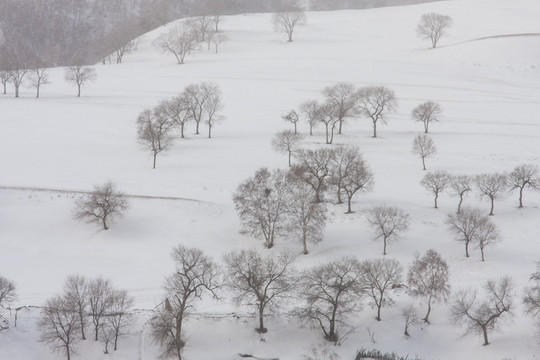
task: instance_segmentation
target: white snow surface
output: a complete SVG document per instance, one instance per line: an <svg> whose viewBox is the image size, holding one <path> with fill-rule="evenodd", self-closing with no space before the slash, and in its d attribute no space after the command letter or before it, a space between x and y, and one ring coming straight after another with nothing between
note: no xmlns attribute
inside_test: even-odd
<svg viewBox="0 0 540 360"><path fill-rule="evenodd" d="M445 117L430 128L439 153L427 161L428 171L443 169L458 175L511 170L521 163L540 164L540 36L493 37L503 35L540 33L540 3L536 0L455 0L408 6L363 10L307 13L308 23L295 31L295 41L287 44L284 34L273 32L270 14L249 14L226 17L222 26L228 38L217 55L203 46L182 65L156 49L154 40L170 26L161 27L143 37L136 52L127 55L121 65L96 65L97 80L82 89L82 98L75 97L77 89L63 80L64 68L49 69L51 84L42 87L40 99L34 99L34 89L24 87L18 100L11 91L0 99L0 274L16 282L18 298L11 306L41 306L47 298L61 292L66 275L78 273L90 277L102 275L135 297L140 316L130 335L121 339L119 351L104 356L101 345L89 340L78 345L73 359L156 359L158 354L146 324L154 307L161 302L163 278L174 270L169 251L178 244L200 247L219 262L230 249L255 248L272 254L287 249L300 253L300 245L280 238L273 250L263 250L261 241L239 234L240 225L231 198L238 184L260 167L287 168L287 156L273 152L269 143L276 132L290 127L280 116L306 100L322 98L321 89L344 80L357 86L384 85L395 90L400 106L378 130L379 138L371 138L371 122L366 119L349 120L334 143L358 145L375 176L374 191L356 196L352 214L345 216L346 207L329 203L329 221L323 242L311 248L311 254L299 257L296 267L300 269L349 254L365 260L382 256L382 244L373 242L363 212L372 206L384 204L401 207L412 216L410 230L389 248L389 257L399 259L406 268L416 254L432 248L443 254L450 264L452 289L477 288L486 280L508 275L517 283L513 311L516 316L497 333L492 333L489 347L476 336L462 336L463 330L449 325L446 305L435 304L430 325L414 328L406 340L398 306L413 301L425 306L399 289L393 292L397 306L383 309L381 322L375 321L375 310L366 305L352 321L357 330L335 350L344 359L353 359L357 349L365 347L428 359L539 359L540 345L533 321L523 313L520 297L540 256L539 193L526 192L524 209L517 209L517 193L496 202L494 220L504 240L486 251L487 262L481 262L478 249L465 259L462 245L454 241L443 220L456 209L457 200L443 193L438 211L432 208L433 198L418 184L423 175L420 159L411 153L412 141L424 128L410 119L411 109L428 99L441 103ZM234 305L225 291L221 300L204 300L186 326L188 337L185 360L236 359L239 352L285 360L300 359L314 346L324 343L320 330L302 326L286 313L295 305L290 303L269 321L264 341L253 330L257 323L251 308ZM226 120L215 127L212 140L206 137L204 125L201 135L194 135L193 123L187 126L187 139L177 141L171 150L158 155L157 169L151 169L151 156L138 145L135 120L140 112L180 93L187 84L213 80L223 90ZM126 194L187 199L130 199L130 210L107 230L71 218L76 194L23 188L87 190L109 178ZM0 360L63 359L40 341L35 325L39 308L19 310L17 327L0 332ZM433 11L452 16L454 23L435 50L415 35L415 27L422 14ZM322 127L304 141L307 147L326 146ZM489 211L489 203L472 194L464 202ZM374 331L376 343L371 342L367 330ZM305 121L299 131L308 131Z"/></svg>

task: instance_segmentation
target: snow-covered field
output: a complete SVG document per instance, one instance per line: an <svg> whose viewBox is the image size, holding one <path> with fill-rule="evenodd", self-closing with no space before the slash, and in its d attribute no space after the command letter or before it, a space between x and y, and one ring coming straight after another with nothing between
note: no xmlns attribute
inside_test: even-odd
<svg viewBox="0 0 540 360"><path fill-rule="evenodd" d="M445 118L430 129L439 151L427 164L429 170L443 169L455 174L509 171L521 163L540 164L540 36L518 36L475 40L483 37L540 32L540 2L533 0L452 0L419 5L366 10L307 13L308 23L296 30L294 43L287 43L284 34L273 32L270 14L227 16L222 26L229 39L221 45L219 55L203 48L179 66L173 57L159 53L153 42L167 27L148 33L120 65L96 65L98 80L82 89L82 98L76 98L76 89L63 81L64 69L50 69L51 84L43 87L40 99L35 99L33 89L25 88L17 100L12 93L0 96L0 274L16 282L18 299L12 306L40 306L49 297L60 292L66 275L78 273L91 277L102 275L135 297L137 309L149 310L162 301L162 279L174 269L169 253L179 243L202 248L218 261L231 249L254 248L273 253L287 248L300 252L300 245L279 239L273 250L262 250L262 242L241 234L231 196L237 185L261 166L286 168L287 157L272 151L270 141L276 132L289 127L280 116L306 100L321 99L321 89L344 80L357 86L382 85L395 89L400 105L387 124L378 128L379 138L371 138L371 122L363 118L347 122L334 143L358 145L375 175L374 191L356 196L352 214L345 216L346 207L329 204L330 221L323 241L296 262L299 269L347 254L366 259L381 256L381 244L371 241L363 210L382 203L401 207L412 216L410 229L398 243L390 245L389 254L408 266L415 253L434 248L449 261L453 289L477 287L487 279L509 275L517 282L513 320L492 336L486 348L476 336L462 337L462 330L448 325L446 306L435 304L430 325L412 329L410 339L404 337L398 308L411 300L403 290L395 292L397 307L383 309L383 321L376 322L374 310L366 305L355 320L356 331L335 351L344 359L353 359L356 349L363 347L419 356L425 359L539 359L540 346L533 321L523 313L520 296L539 257L540 194L526 193L524 209L518 209L516 193L496 202L495 221L504 241L487 250L487 261L482 264L478 250L467 260L460 245L445 228L445 216L455 210L457 200L445 194L440 200L440 210L432 209L432 197L418 184L424 173L419 158L411 153L412 139L424 129L409 118L412 108L429 99L441 103ZM187 325L186 360L235 359L238 352L285 360L300 359L312 346L324 342L319 329L301 328L295 319L282 314L269 321L265 342L253 331L255 320L246 308L237 308L225 294L223 300L203 302ZM188 124L187 139L177 141L170 151L158 155L157 169L152 170L150 154L142 151L136 140L136 118L141 111L177 94L187 85L205 80L217 83L223 92L226 120L213 130L214 139L193 135L194 128ZM130 199L130 211L107 230L72 219L74 193L14 189L9 187L73 190L87 190L109 178L126 194L190 199ZM0 333L1 360L54 359L63 357L37 341L35 323L40 311L32 308L19 313L18 326ZM102 355L101 346L87 340L72 359L156 359L157 351L144 324L150 313L142 310L139 322L113 355ZM435 50L428 49L429 43L417 38L414 29L421 15L432 10L453 17L454 25ZM326 146L322 127L304 141L308 146ZM465 203L490 209L475 193ZM375 333L376 344L370 341L368 329ZM308 131L305 121L299 131Z"/></svg>

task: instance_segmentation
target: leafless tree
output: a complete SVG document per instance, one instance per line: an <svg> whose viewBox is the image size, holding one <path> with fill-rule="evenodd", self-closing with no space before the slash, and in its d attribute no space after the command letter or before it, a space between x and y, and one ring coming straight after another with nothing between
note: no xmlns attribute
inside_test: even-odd
<svg viewBox="0 0 540 360"><path fill-rule="evenodd" d="M453 23L451 17L431 12L429 13L423 14L416 28L416 32L418 36L424 39L430 39L432 44L432 48L436 48L438 42L441 36L445 34L446 29L451 27Z"/></svg>
<svg viewBox="0 0 540 360"><path fill-rule="evenodd" d="M482 261L485 261L485 253L484 255L485 248L494 244L500 240L500 235L498 230L494 223L493 223L486 217L481 223L474 235L474 239L476 247L480 249L481 253L481 257Z"/></svg>
<svg viewBox="0 0 540 360"><path fill-rule="evenodd" d="M288 154L288 162L290 168L291 166L291 160L293 152L295 152L300 144L304 136L289 130L284 130L276 134L272 141L272 146L275 151Z"/></svg>
<svg viewBox="0 0 540 360"><path fill-rule="evenodd" d="M526 313L532 316L538 323L540 326L540 261L537 264L537 271L531 275L530 280L531 285L525 288L524 295L522 300L525 307Z"/></svg>
<svg viewBox="0 0 540 360"><path fill-rule="evenodd" d="M376 320L381 321L381 308L384 306L391 306L394 302L387 292L392 286L401 282L403 268L397 259L374 259L372 260L367 260L362 262L360 283L362 287L362 291L372 300L374 306L377 310Z"/></svg>
<svg viewBox="0 0 540 360"><path fill-rule="evenodd" d="M320 148L319 149L313 150L300 149L294 154L299 164L292 167L292 171L298 178L302 179L307 183L312 186L315 191L315 202L322 202L322 193L326 190L328 179L331 175L331 165L330 163L334 155L334 151L330 149Z"/></svg>
<svg viewBox="0 0 540 360"><path fill-rule="evenodd" d="M449 275L448 263L433 249L429 249L424 256L420 257L417 253L413 262L408 269L407 280L411 295L415 297L427 298L428 309L423 321L429 324L429 318L432 308L431 306L432 302L446 302L450 294Z"/></svg>
<svg viewBox="0 0 540 360"><path fill-rule="evenodd" d="M451 176L447 171L441 170L429 173L424 176L420 183L423 187L434 195L434 208L438 209L438 198L441 193L449 186L451 182Z"/></svg>
<svg viewBox="0 0 540 360"><path fill-rule="evenodd" d="M161 108L159 107L153 110L145 109L139 116L137 120L138 132L138 140L142 147L152 152L153 158L153 169L156 169L156 163L157 155L163 151L167 150L173 141L173 137L170 135L170 131L176 123L172 121L171 115L175 115L174 113L175 109L169 107ZM185 119L178 117L177 116L176 121L183 121L185 124ZM183 123L181 123L181 129L183 129Z"/></svg>
<svg viewBox="0 0 540 360"><path fill-rule="evenodd" d="M111 181L105 182L107 183L95 185L93 191L76 200L76 205L73 213L75 218L85 220L89 222L97 222L102 224L104 230L108 230L108 224L116 218L118 217L122 217L128 207L128 202L123 193L119 192Z"/></svg>
<svg viewBox="0 0 540 360"><path fill-rule="evenodd" d="M224 33L220 32L214 32L212 33L211 42L213 43L216 55L218 52L219 46L225 41L227 40L227 36Z"/></svg>
<svg viewBox="0 0 540 360"><path fill-rule="evenodd" d="M38 67L32 70L32 72L29 76L30 85L36 89L36 98L39 98L40 94L40 89L42 85L45 85L50 83L50 81L47 73L46 72L48 69L44 66L42 67Z"/></svg>
<svg viewBox="0 0 540 360"><path fill-rule="evenodd" d="M396 240L401 236L403 232L407 231L409 224L409 215L399 208L384 206L377 206L370 210L367 215L367 220L374 232L375 237L374 240L379 240L380 238L383 242L383 255L387 255L387 244Z"/></svg>
<svg viewBox="0 0 540 360"><path fill-rule="evenodd" d="M296 282L294 276L294 270L291 265L295 258L287 253L282 253L276 258L270 255L264 257L254 250L242 250L229 253L224 259L227 266L228 279L227 283L234 293L234 300L239 304L246 304L254 306L257 310L259 327L255 329L258 333L265 333L268 331L264 324L264 314L273 309L285 300L291 296Z"/></svg>
<svg viewBox="0 0 540 360"><path fill-rule="evenodd" d="M166 115L169 119L159 117L159 121L163 124L161 132L162 130L168 132L172 127L180 127L180 138L185 138L184 132L185 126L192 118L192 114L187 99L181 95L172 98L172 99L161 102L158 106L157 115ZM151 116L153 115L148 113L144 116Z"/></svg>
<svg viewBox="0 0 540 360"><path fill-rule="evenodd" d="M353 164L362 158L358 148L353 146L338 145L335 149L330 162L331 168L331 174L330 183L336 188L337 202L339 204L343 203L342 199L343 187L343 181L350 175Z"/></svg>
<svg viewBox="0 0 540 360"><path fill-rule="evenodd" d="M185 341L183 330L183 323L194 307L197 300L201 299L205 292L217 298L217 292L222 285L222 279L220 271L214 261L201 250L196 248L190 248L180 245L172 250L172 257L175 263L176 271L165 279L165 287L166 296L164 302L157 308L155 317L151 319L152 335L154 340L162 349L162 357L173 357L181 360Z"/></svg>
<svg viewBox="0 0 540 360"><path fill-rule="evenodd" d="M16 295L16 287L14 283L6 278L0 275L0 309L5 308L11 302L15 300L17 296ZM0 312L0 330L6 329L3 325L4 318Z"/></svg>
<svg viewBox="0 0 540 360"><path fill-rule="evenodd" d="M309 125L309 134L313 136L313 129L320 121L319 113L320 111L320 107L319 103L315 100L304 101L300 106L300 111L305 117Z"/></svg>
<svg viewBox="0 0 540 360"><path fill-rule="evenodd" d="M297 112L294 109L292 110L286 114L281 116L283 120L284 120L293 124L294 128L294 134L297 134L297 124L299 120L299 117Z"/></svg>
<svg viewBox="0 0 540 360"><path fill-rule="evenodd" d="M435 122L440 120L440 115L442 114L442 110L441 106L437 103L432 101L428 101L419 105L413 109L411 115L412 119L418 122L422 122L424 126L425 133L427 134L429 131L429 126L431 122Z"/></svg>
<svg viewBox="0 0 540 360"><path fill-rule="evenodd" d="M216 122L225 118L219 113L223 110L224 106L222 100L221 91L216 85L215 87L211 86L210 95L204 103L203 108L203 112L205 116L205 122L208 127L208 138L212 138L212 130Z"/></svg>
<svg viewBox="0 0 540 360"><path fill-rule="evenodd" d="M6 94L7 92L7 83L10 81L11 77L11 73L10 71L0 70L0 83L2 84L3 90L3 94Z"/></svg>
<svg viewBox="0 0 540 360"><path fill-rule="evenodd" d="M425 158L429 157L435 154L437 151L436 147L432 138L425 134L418 135L414 138L413 145L413 149L412 149L414 153L419 155L422 161L423 166L423 170L426 170Z"/></svg>
<svg viewBox="0 0 540 360"><path fill-rule="evenodd" d="M465 175L460 175L456 176L451 176L451 187L453 192L452 195L460 198L457 209L457 214L461 213L461 208L463 200L465 195L473 189L471 184L473 179L469 176Z"/></svg>
<svg viewBox="0 0 540 360"><path fill-rule="evenodd" d="M386 116L389 111L394 111L397 106L397 100L394 91L383 86L367 86L359 89L355 95L357 111L362 115L371 119L373 123L373 137L377 138L377 123L379 120L384 124L386 124Z"/></svg>
<svg viewBox="0 0 540 360"><path fill-rule="evenodd" d="M87 83L96 80L97 74L94 68L85 66L75 65L77 66L71 66L65 69L65 81L75 83L78 89L78 93L77 96L80 97L81 95L81 87Z"/></svg>
<svg viewBox="0 0 540 360"><path fill-rule="evenodd" d="M7 75L4 81L10 81L13 83L15 91L15 97L19 98L19 91L20 87L23 83L24 78L28 71L31 65L31 60L33 56L32 51L24 44L17 42L11 43L5 42L0 47L0 53L2 64L2 70L6 72Z"/></svg>
<svg viewBox="0 0 540 360"><path fill-rule="evenodd" d="M243 232L248 233L256 237L264 239L265 248L272 248L276 238L285 234L287 230L286 218L288 211L288 187L287 174L282 170L275 170L271 171L266 168L262 168L256 171L255 175L240 184L233 196L233 200L243 228Z"/></svg>
<svg viewBox="0 0 540 360"><path fill-rule="evenodd" d="M344 177L341 182L341 187L347 199L348 209L346 213L348 214L352 213L351 203L354 195L359 191L366 192L371 190L373 185L373 176L367 165L360 154L358 156L350 165L347 176Z"/></svg>
<svg viewBox="0 0 540 360"><path fill-rule="evenodd" d="M525 188L529 188L536 191L540 190L540 177L538 174L538 167L534 165L530 164L523 164L516 167L508 176L507 181L511 191L518 190L519 188L519 208L523 208L523 193Z"/></svg>
<svg viewBox="0 0 540 360"><path fill-rule="evenodd" d="M489 345L488 337L488 333L493 331L500 330L500 324L504 319L509 318L513 315L511 311L513 303L512 295L514 288L512 280L508 277L504 277L496 281L491 279L485 283L484 288L486 295L486 299L482 301L477 299L477 291L471 289L464 291L459 291L455 295L450 308L450 319L453 324L465 325L465 334L477 334L483 336L484 346Z"/></svg>
<svg viewBox="0 0 540 360"><path fill-rule="evenodd" d="M320 327L324 334L324 338L331 342L338 343L348 327L347 317L360 307L360 288L361 265L357 259L349 257L344 257L324 264L318 265L303 272L300 276L298 292L304 301L303 305L294 312L302 320Z"/></svg>
<svg viewBox="0 0 540 360"><path fill-rule="evenodd" d="M446 222L449 230L457 236L456 240L465 243L465 251L466 257L469 257L469 246L471 242L474 242L476 234L481 226L487 219L485 216L481 215L480 210L476 208L472 208L464 207L460 213L448 215Z"/></svg>
<svg viewBox="0 0 540 360"><path fill-rule="evenodd" d="M186 87L181 95L186 98L191 114L192 119L196 122L196 130L195 134L199 135L199 124L208 114L209 107L208 103L214 103L217 107L212 115L216 115L217 111L221 110L221 92L217 84L210 82L203 82L199 84L192 84Z"/></svg>
<svg viewBox="0 0 540 360"><path fill-rule="evenodd" d="M86 340L85 332L85 328L87 324L88 298L88 283L86 277L79 275L69 275L64 284L64 297L71 309L77 313L80 326L79 326L81 333L82 340Z"/></svg>
<svg viewBox="0 0 540 360"><path fill-rule="evenodd" d="M114 346L114 351L118 350L118 340L120 336L124 335L129 327L133 324L134 320L130 313L134 302L134 298L128 294L127 290L118 290L114 289L112 293L111 303L105 316L105 326L109 328L110 332L112 332L112 339Z"/></svg>
<svg viewBox="0 0 540 360"><path fill-rule="evenodd" d="M300 242L303 246L303 254L308 254L307 242L316 243L322 241L327 218L326 213L326 207L321 203L315 202L315 191L309 184L298 178L293 175L289 177L290 181L289 196L289 207L288 224L289 234Z"/></svg>
<svg viewBox="0 0 540 360"><path fill-rule="evenodd" d="M410 335L408 331L411 326L416 326L421 324L419 316L418 311L414 305L412 304L408 304L401 308L400 314L403 319L405 323L404 334L405 336L410 337Z"/></svg>
<svg viewBox="0 0 540 360"><path fill-rule="evenodd" d="M181 23L171 28L167 33L162 34L158 39L158 43L157 44L163 53L169 53L175 56L178 64L184 64L185 57L197 49L198 45L197 36L193 28L186 23Z"/></svg>
<svg viewBox="0 0 540 360"><path fill-rule="evenodd" d="M345 119L350 118L356 115L355 100L356 102L355 93L355 88L353 84L344 82L340 82L332 86L326 87L323 91L323 95L325 96L327 104L332 104L336 116L339 123L338 134L342 134L342 125Z"/></svg>
<svg viewBox="0 0 540 360"><path fill-rule="evenodd" d="M74 351L73 347L79 339L75 335L80 332L80 324L77 312L73 310L67 300L62 297L57 296L47 300L41 311L41 316L38 322L38 326L40 330L40 341L50 345L54 351L63 352L66 356L67 360L71 360L71 355Z"/></svg>
<svg viewBox="0 0 540 360"><path fill-rule="evenodd" d="M108 323L105 323L101 329L100 334L100 339L102 343L103 341L104 347L104 351L103 349L104 354L109 354L109 345L114 339L114 330L111 325L107 322Z"/></svg>
<svg viewBox="0 0 540 360"><path fill-rule="evenodd" d="M319 121L325 125L326 135L326 144L332 144L333 142L335 128L339 122L338 113L337 115L336 109L333 104L327 102L320 106L316 114Z"/></svg>
<svg viewBox="0 0 540 360"><path fill-rule="evenodd" d="M508 187L507 175L502 173L495 173L491 174L480 174L475 177L475 183L477 187L480 192L480 197L485 197L489 199L491 203L491 207L489 215L492 216L494 215L494 201L503 197L505 191Z"/></svg>
<svg viewBox="0 0 540 360"><path fill-rule="evenodd" d="M100 277L92 279L88 282L88 314L91 318L94 328L95 341L98 341L100 331L103 326L102 320L104 320L112 307L114 290L111 285L110 281Z"/></svg>
<svg viewBox="0 0 540 360"><path fill-rule="evenodd" d="M293 42L293 33L296 26L300 25L304 25L306 22L306 17L305 13L299 6L293 5L273 14L272 20L275 30L279 32L285 32L288 37L288 42Z"/></svg>
<svg viewBox="0 0 540 360"><path fill-rule="evenodd" d="M197 40L202 41L207 38L208 34L212 32L212 28L215 24L214 23L214 19L212 16L202 15L194 18L190 19L192 26L195 31L197 35Z"/></svg>

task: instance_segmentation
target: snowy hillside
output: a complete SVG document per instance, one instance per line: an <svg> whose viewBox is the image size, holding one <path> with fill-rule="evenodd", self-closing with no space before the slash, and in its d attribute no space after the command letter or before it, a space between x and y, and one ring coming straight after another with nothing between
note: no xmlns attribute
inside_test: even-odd
<svg viewBox="0 0 540 360"><path fill-rule="evenodd" d="M404 338L399 306L412 300L403 290L394 290L397 306L384 309L383 322L374 320L375 310L366 305L355 319L356 330L336 351L344 359L353 359L357 349L365 347L428 359L538 359L540 346L533 321L522 311L521 294L540 257L540 193L526 192L525 207L518 210L516 193L497 201L493 222L499 227L503 241L489 249L486 262L481 262L477 249L468 260L443 221L456 210L457 200L443 193L438 210L433 209L433 197L418 184L424 175L419 158L411 152L413 138L424 130L410 118L411 109L427 100L437 101L443 107L443 119L430 128L439 153L428 160L428 169L468 175L512 170L521 163L540 165L540 36L497 36L540 33L540 3L535 0L451 0L418 5L364 10L307 13L307 24L296 29L294 43L286 42L285 34L272 31L271 14L225 16L222 28L228 38L216 54L204 46L178 66L173 56L159 53L154 41L173 24L144 35L136 52L126 55L122 64L95 65L97 80L82 89L82 98L76 98L76 88L64 81L64 69L50 69L51 84L43 86L39 100L31 88L21 89L21 97L15 100L12 89L0 99L0 275L16 282L18 299L11 307L43 305L46 299L61 292L66 275L79 273L91 277L102 275L135 297L135 308L142 309L139 321L114 354L102 355L101 346L86 340L72 359L156 359L158 351L145 324L151 310L162 301L162 279L174 270L169 251L178 244L200 247L220 263L225 252L248 247L275 253L287 249L300 253L299 244L278 240L274 249L264 250L261 241L239 233L240 225L231 197L238 185L262 166L287 169L287 157L272 150L271 141L277 131L292 128L280 116L307 100L322 99L321 89L344 80L358 86L383 85L395 90L400 106L379 129L379 138L372 138L371 122L364 118L347 121L334 143L358 145L374 175L374 191L354 197L353 214L345 215L346 205L329 204L329 218L324 241L312 247L310 255L299 256L296 266L300 269L348 254L363 259L381 257L381 244L371 241L364 210L382 204L402 207L411 217L410 229L388 252L407 268L415 254L434 248L449 261L452 289L479 288L485 280L509 274L517 283L513 321L491 336L491 345L484 347L475 335L462 337L463 329L449 325L446 305L435 305L431 325L412 329L410 339ZM186 326L189 341L184 358L195 360L218 359L233 360L239 352L287 360L300 359L314 346L324 342L319 329L301 328L296 320L284 313L270 320L264 343L254 331L256 320L246 307L238 308L226 294L220 301L204 300ZM180 93L187 85L202 81L214 81L223 91L226 119L213 129L213 139L194 134L193 124L187 124L186 139L176 141L172 149L158 155L157 169L153 169L150 153L143 151L137 141L136 120L140 112ZM87 190L110 178L124 193L156 198L131 197L129 211L107 231L72 218L75 192ZM20 313L18 327L0 332L0 360L62 359L39 341L35 323L40 311L32 308ZM436 50L415 35L415 27L422 14L433 11L451 16L455 22ZM326 146L322 125L303 141L307 147ZM489 203L473 193L464 202L489 212ZM300 132L308 132L307 122L300 123ZM371 342L368 331L373 332L376 343Z"/></svg>

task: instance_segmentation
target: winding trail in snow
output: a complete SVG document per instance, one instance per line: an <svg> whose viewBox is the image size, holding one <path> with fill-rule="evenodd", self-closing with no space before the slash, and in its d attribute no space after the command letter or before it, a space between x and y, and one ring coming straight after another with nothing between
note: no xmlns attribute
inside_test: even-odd
<svg viewBox="0 0 540 360"><path fill-rule="evenodd" d="M454 46L472 42L485 40L502 38L523 37L531 37L540 36L540 33L517 33L515 34L505 34L488 36L476 38L473 39L446 45L438 46L438 48L441 48Z"/></svg>

